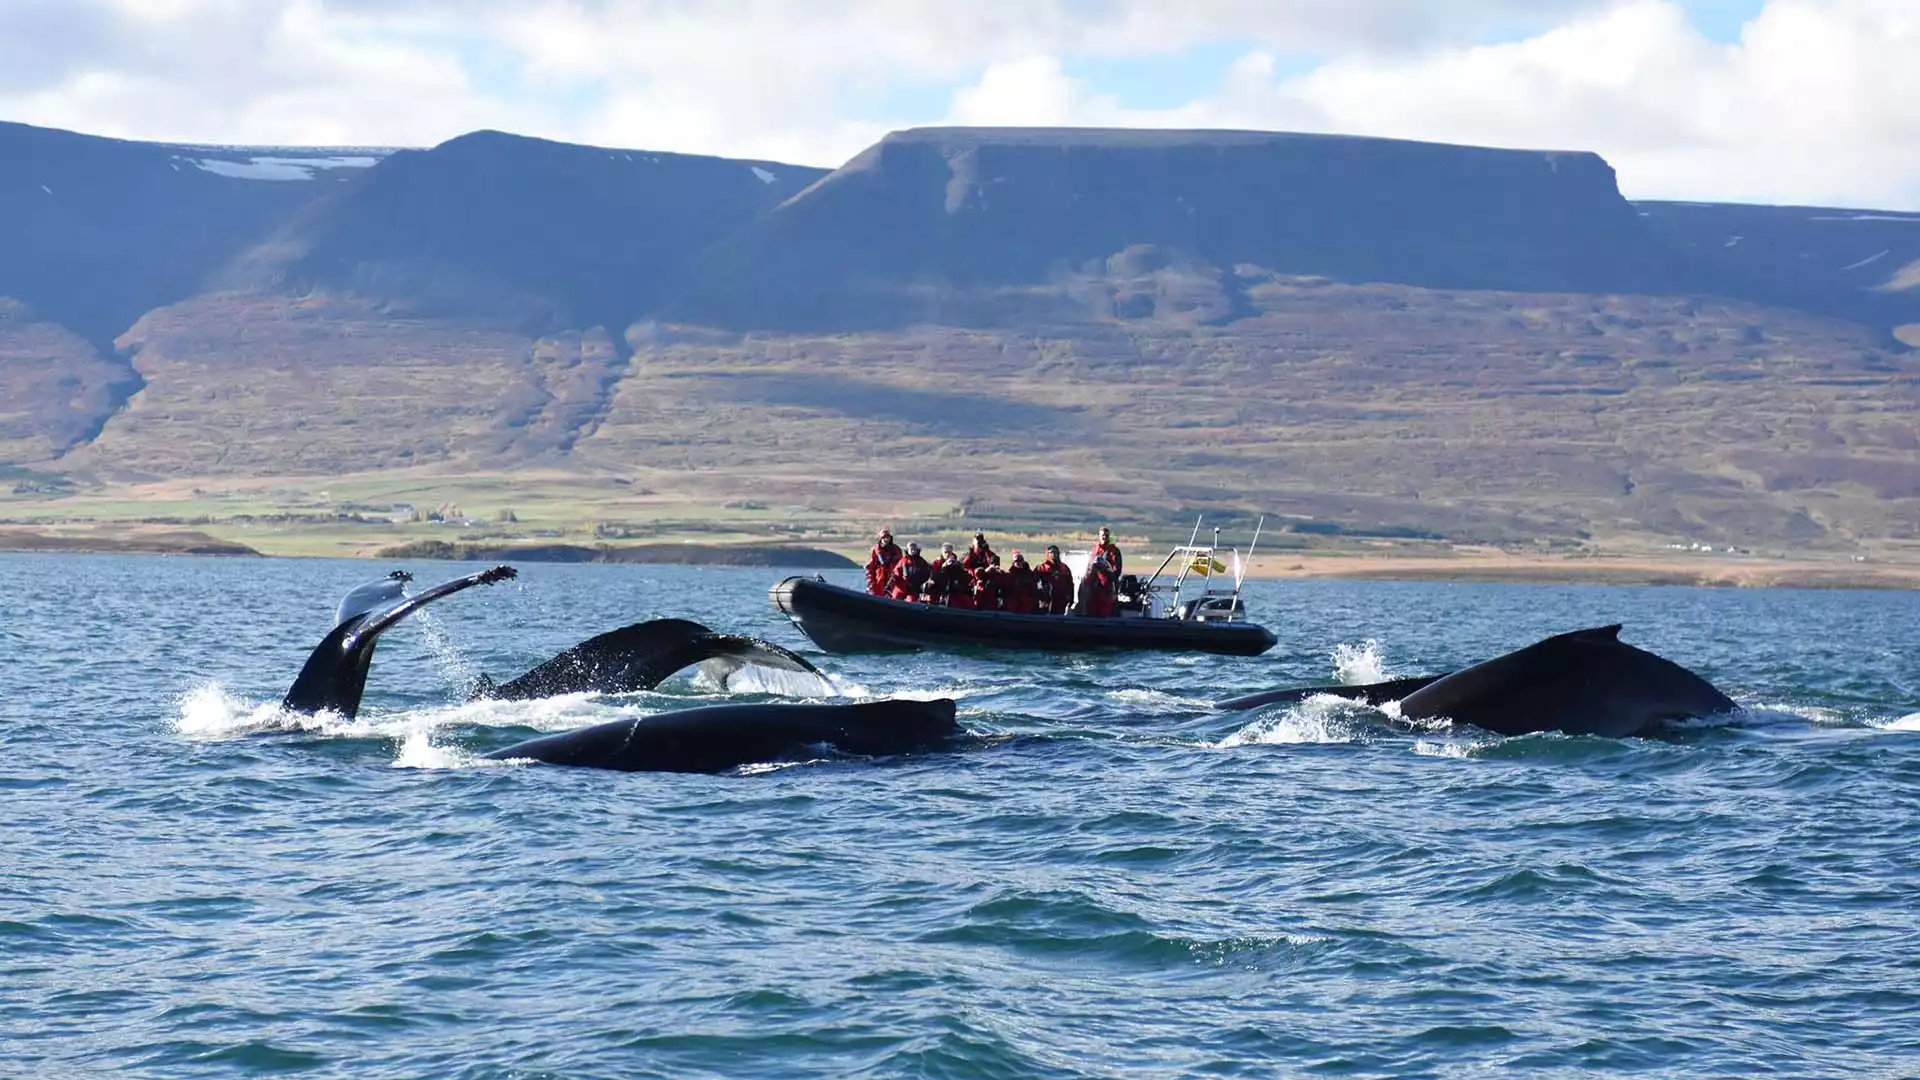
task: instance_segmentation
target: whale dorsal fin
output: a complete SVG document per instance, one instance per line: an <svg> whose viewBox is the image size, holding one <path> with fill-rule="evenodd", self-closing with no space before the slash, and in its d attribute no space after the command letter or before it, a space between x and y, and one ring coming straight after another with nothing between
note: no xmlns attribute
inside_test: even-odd
<svg viewBox="0 0 1920 1080"><path fill-rule="evenodd" d="M1618 642L1618 636L1624 624L1615 624L1578 630L1553 636L1542 640L1538 645L1545 645L1559 643L1597 643Z"/></svg>

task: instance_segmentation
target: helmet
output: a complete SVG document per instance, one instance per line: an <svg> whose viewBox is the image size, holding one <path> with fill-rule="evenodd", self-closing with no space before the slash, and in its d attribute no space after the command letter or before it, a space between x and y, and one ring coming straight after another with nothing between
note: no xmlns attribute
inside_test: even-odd
<svg viewBox="0 0 1920 1080"><path fill-rule="evenodd" d="M1060 550L1057 545L1048 545L1046 551L1049 555L1058 556L1060 552Z"/></svg>

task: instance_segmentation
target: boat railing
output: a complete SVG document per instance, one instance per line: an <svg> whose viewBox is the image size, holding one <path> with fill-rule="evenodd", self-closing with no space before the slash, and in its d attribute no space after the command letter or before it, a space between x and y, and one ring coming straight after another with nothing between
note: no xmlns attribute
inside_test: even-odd
<svg viewBox="0 0 1920 1080"><path fill-rule="evenodd" d="M1141 586L1143 614L1152 616L1157 606L1157 593L1166 593L1165 617L1211 621L1205 613L1222 606L1226 609L1223 621L1232 622L1244 612L1240 596L1246 570L1264 522L1262 517L1258 522L1245 561L1237 549L1222 546L1219 541L1219 528L1214 528L1214 544L1208 545L1197 544L1200 525L1198 520L1188 544L1175 547ZM1198 593L1189 597L1187 593L1190 578L1202 578ZM1217 583L1230 572L1232 579L1231 589ZM1220 557L1223 551L1231 561L1231 565Z"/></svg>

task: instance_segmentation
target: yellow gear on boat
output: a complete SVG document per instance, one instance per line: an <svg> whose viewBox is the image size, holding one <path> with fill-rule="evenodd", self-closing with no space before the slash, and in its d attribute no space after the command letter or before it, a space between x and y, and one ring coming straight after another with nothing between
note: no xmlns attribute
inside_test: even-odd
<svg viewBox="0 0 1920 1080"><path fill-rule="evenodd" d="M1189 567L1191 572L1203 575L1209 575L1213 573L1225 573L1228 568L1223 562L1218 559L1203 555L1197 555L1192 560Z"/></svg>

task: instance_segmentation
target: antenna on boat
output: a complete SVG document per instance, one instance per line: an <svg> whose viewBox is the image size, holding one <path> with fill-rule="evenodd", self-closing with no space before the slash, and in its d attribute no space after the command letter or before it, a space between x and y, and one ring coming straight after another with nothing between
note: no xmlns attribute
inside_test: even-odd
<svg viewBox="0 0 1920 1080"><path fill-rule="evenodd" d="M1196 517L1196 522L1188 544L1189 549L1197 544L1197 537L1201 527L1204 515Z"/></svg>
<svg viewBox="0 0 1920 1080"><path fill-rule="evenodd" d="M1240 564L1237 569L1233 603L1229 613L1228 621L1232 621L1233 617L1241 610L1240 595L1245 575L1250 568L1252 559L1264 521L1264 514L1258 520L1245 560L1236 559Z"/></svg>

